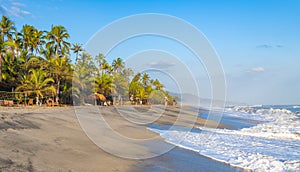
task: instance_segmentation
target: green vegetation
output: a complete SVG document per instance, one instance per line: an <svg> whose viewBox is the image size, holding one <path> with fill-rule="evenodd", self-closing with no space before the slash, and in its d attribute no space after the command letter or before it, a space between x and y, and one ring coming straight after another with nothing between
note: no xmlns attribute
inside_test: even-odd
<svg viewBox="0 0 300 172"><path fill-rule="evenodd" d="M145 73L139 73L135 75L131 69L125 67L125 62L120 58L116 58L110 65L102 53L94 57L84 51L81 45L77 43L73 44L67 41L70 37L65 26L52 26L50 31L42 31L30 25L24 25L19 32L13 22L4 15L0 22L0 91L16 92L19 98L20 92L32 97L38 96L42 98L47 97L55 97L55 100L65 104L71 104L74 102L77 104L90 103L91 97L101 94L108 100L112 101L118 99L130 100L132 104L143 102L143 104L150 103L164 103L166 96L170 102L174 99L168 93L163 90L163 86L157 79L153 80ZM76 60L74 64L70 61L71 55L72 50ZM100 100L99 103L104 100Z"/></svg>

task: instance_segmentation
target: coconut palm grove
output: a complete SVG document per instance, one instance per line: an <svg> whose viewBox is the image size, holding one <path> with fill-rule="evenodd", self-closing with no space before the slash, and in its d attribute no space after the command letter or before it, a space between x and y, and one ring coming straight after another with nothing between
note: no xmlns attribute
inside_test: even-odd
<svg viewBox="0 0 300 172"><path fill-rule="evenodd" d="M70 37L66 28L60 25L56 26L51 26L50 30L44 31L38 29L31 25L26 24L21 28L16 28L13 21L6 16L2 16L0 27L0 95L0 101L9 101L13 104L23 105L37 103L45 104L50 98L54 102L60 104L78 105L88 103L93 104L104 105L108 102L111 104L147 104L154 103L158 104L166 102L171 103L175 100L164 88L161 82L156 79L151 79L147 73L139 73L135 74L130 68L126 68L123 60L118 57L109 64L102 53L94 57L85 52L81 44L77 43L70 43L68 40ZM76 61L72 63L70 54L74 54Z"/></svg>

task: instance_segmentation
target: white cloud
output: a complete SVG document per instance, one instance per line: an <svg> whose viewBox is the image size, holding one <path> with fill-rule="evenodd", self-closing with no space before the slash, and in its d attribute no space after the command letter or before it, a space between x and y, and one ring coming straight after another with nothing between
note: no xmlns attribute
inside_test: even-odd
<svg viewBox="0 0 300 172"><path fill-rule="evenodd" d="M11 2L11 5L16 6L23 7L27 6L24 4L19 2L13 1L15 2Z"/></svg>
<svg viewBox="0 0 300 172"><path fill-rule="evenodd" d="M257 48L273 48L273 46L268 44L260 44L262 45L257 45Z"/></svg>
<svg viewBox="0 0 300 172"><path fill-rule="evenodd" d="M22 7L23 7L27 6L23 4L22 3L14 1L0 1L1 3L0 8L0 12L4 15L11 16L15 17L22 18L26 16L31 14L30 12L22 9Z"/></svg>
<svg viewBox="0 0 300 172"><path fill-rule="evenodd" d="M148 63L149 66L155 68L164 69L162 68L167 68L171 67L175 65L173 62L165 61L161 60L161 61L152 62Z"/></svg>
<svg viewBox="0 0 300 172"><path fill-rule="evenodd" d="M265 69L262 67L256 67L252 68L248 71L253 72L261 73L259 72L265 72Z"/></svg>
<svg viewBox="0 0 300 172"><path fill-rule="evenodd" d="M263 48L267 49L274 48L282 48L285 46L281 44L274 45L268 44L262 44L260 45L255 46L258 48Z"/></svg>
<svg viewBox="0 0 300 172"><path fill-rule="evenodd" d="M14 7L11 8L11 12L16 16L19 16L20 18L20 15L28 15L31 13L27 11L26 11L14 6Z"/></svg>

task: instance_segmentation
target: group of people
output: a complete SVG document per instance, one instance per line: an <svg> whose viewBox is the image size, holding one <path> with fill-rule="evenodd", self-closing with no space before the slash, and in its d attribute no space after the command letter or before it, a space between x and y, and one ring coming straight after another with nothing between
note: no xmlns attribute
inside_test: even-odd
<svg viewBox="0 0 300 172"><path fill-rule="evenodd" d="M38 96L40 95L37 95L36 98L36 104L37 106L41 106L43 103L43 99ZM48 105L50 105L54 104L54 101L50 96L47 100L46 98L46 104ZM55 99L55 102L58 102L59 100L59 99L57 96Z"/></svg>

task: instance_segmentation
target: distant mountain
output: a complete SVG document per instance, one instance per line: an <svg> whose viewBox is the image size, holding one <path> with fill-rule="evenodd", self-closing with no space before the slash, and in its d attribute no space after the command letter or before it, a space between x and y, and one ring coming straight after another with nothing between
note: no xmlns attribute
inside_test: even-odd
<svg viewBox="0 0 300 172"><path fill-rule="evenodd" d="M173 96L178 98L178 102L183 104L184 105L199 106L196 104L200 103L200 107L209 107L211 105L212 99L206 98L202 98L192 94L188 93L184 93L180 94L180 93L169 92L169 94ZM245 105L244 103L240 103L227 101L225 102L226 106L237 105ZM220 105L224 104L223 103L223 101L219 100L214 100L215 104Z"/></svg>

